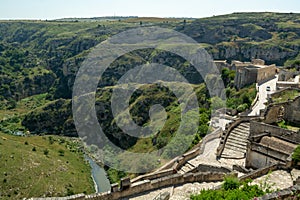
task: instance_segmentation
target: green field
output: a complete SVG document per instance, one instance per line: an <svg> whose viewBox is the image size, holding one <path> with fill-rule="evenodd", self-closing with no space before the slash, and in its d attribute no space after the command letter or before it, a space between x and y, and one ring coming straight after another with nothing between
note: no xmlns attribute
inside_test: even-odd
<svg viewBox="0 0 300 200"><path fill-rule="evenodd" d="M94 184L91 175L91 170L89 164L84 160L82 152L78 149L79 147L78 140L68 138L53 136L40 136L22 137L9 135L0 133L0 157L1 161L0 168L0 199L19 199L32 197L53 196L63 196L80 193L94 193Z"/></svg>

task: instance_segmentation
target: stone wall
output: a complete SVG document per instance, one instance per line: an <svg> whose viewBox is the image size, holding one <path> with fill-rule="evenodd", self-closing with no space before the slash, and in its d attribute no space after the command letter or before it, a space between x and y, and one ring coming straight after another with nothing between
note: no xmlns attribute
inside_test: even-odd
<svg viewBox="0 0 300 200"><path fill-rule="evenodd" d="M288 155L282 155L279 153L268 148L255 143L252 143L250 149L247 150L245 167L246 166L247 167L258 169L260 168L264 168L266 166L268 166L278 162L279 161L271 157L279 158L281 161L285 162L285 160L290 156Z"/></svg>
<svg viewBox="0 0 300 200"><path fill-rule="evenodd" d="M287 188L283 190L277 191L270 194L267 194L261 197L255 198L252 200L275 200L294 199L299 199L298 194L299 196L300 190L300 185L294 185L294 186Z"/></svg>
<svg viewBox="0 0 300 200"><path fill-rule="evenodd" d="M295 88L300 89L300 83L294 82L280 82L282 81L276 83L276 87L280 89L283 88Z"/></svg>
<svg viewBox="0 0 300 200"><path fill-rule="evenodd" d="M103 200L115 200L133 195L140 193L149 191L154 190L160 188L188 183L197 182L213 182L222 181L226 174L218 172L201 172L197 173L188 173L183 175L181 174L176 174L161 178L152 180L146 180L130 184L130 187L124 190L120 190L113 192L108 192L90 195L78 195L69 197L53 198L41 198L44 200L65 200L78 199ZM32 198L29 200L39 200L39 198Z"/></svg>
<svg viewBox="0 0 300 200"><path fill-rule="evenodd" d="M277 162L276 164L274 164L258 169L251 172L247 174L240 177L239 178L240 181L244 181L248 179L253 179L263 176L267 174L271 171L274 171L280 168L280 166Z"/></svg>
<svg viewBox="0 0 300 200"><path fill-rule="evenodd" d="M291 165L291 161L290 159L291 153L293 149L296 145L300 143L300 135L297 133L289 130L263 123L254 121L250 121L250 130L249 141L247 146L246 161L246 167L257 168L261 168L269 165L273 163L279 162L283 163L287 167ZM268 139L271 143L268 142L266 143L261 142L263 137L264 139ZM274 140L275 137L278 140ZM289 146L283 146L287 144ZM282 142L285 141L285 143Z"/></svg>
<svg viewBox="0 0 300 200"><path fill-rule="evenodd" d="M243 63L235 62L232 64L236 70L235 82L235 86L239 89L247 85L255 83L262 83L275 77L276 74L278 70L277 69L275 65L263 65L261 64L265 62L262 60L254 60L250 63Z"/></svg>
<svg viewBox="0 0 300 200"><path fill-rule="evenodd" d="M275 65L269 65L271 66L266 66L258 69L257 75L257 79L256 82L258 83L262 83L275 77L276 73L277 73L277 69Z"/></svg>
<svg viewBox="0 0 300 200"><path fill-rule="evenodd" d="M289 122L296 123L300 124L300 96L294 100L287 102L286 107L285 105L284 115L284 119Z"/></svg>
<svg viewBox="0 0 300 200"><path fill-rule="evenodd" d="M281 119L278 118L282 118L286 121L294 123L300 123L300 95L293 100L289 100L288 102L278 103L270 103L267 108L264 112L263 114L265 119L264 122L269 124L277 122ZM279 98L282 93L283 92L287 90L294 90L296 89L286 88L270 95L270 102L272 102L272 98Z"/></svg>
<svg viewBox="0 0 300 200"><path fill-rule="evenodd" d="M248 66L241 65L237 65L235 66L236 70L235 82L235 86L239 89L247 85L249 85L255 83L257 80L257 69L254 68L250 69L246 67Z"/></svg>
<svg viewBox="0 0 300 200"><path fill-rule="evenodd" d="M263 135L266 135L275 137L294 144L300 144L300 134L291 130L283 129L279 127L267 124L261 122L251 121L250 124L250 139L256 142L258 142Z"/></svg>
<svg viewBox="0 0 300 200"><path fill-rule="evenodd" d="M197 169L198 172L218 172L228 174L232 173L232 170L230 168L221 166L214 166L202 164L199 164L196 169Z"/></svg>

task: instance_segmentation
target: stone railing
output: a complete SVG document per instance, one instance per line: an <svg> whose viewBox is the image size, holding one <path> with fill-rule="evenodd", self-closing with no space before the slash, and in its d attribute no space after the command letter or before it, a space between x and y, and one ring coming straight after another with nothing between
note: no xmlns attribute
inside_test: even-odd
<svg viewBox="0 0 300 200"><path fill-rule="evenodd" d="M55 198L42 198L44 200L82 200L86 199L95 200L115 200L141 193L165 187L195 182L211 182L222 181L226 174L218 172L200 172L196 173L188 173L183 175L181 174L175 174L165 177L157 179L151 180L146 180L133 183L129 182L129 186L123 189L115 187L109 192L95 194L91 195L87 195L81 194L67 197ZM40 198L32 198L29 200L39 200ZM121 183L122 186L122 180Z"/></svg>
<svg viewBox="0 0 300 200"><path fill-rule="evenodd" d="M272 171L276 170L280 168L280 165L277 163L266 167L255 170L245 175L240 177L239 179L240 181L244 181L248 179L254 179L262 176L267 174L271 171Z"/></svg>

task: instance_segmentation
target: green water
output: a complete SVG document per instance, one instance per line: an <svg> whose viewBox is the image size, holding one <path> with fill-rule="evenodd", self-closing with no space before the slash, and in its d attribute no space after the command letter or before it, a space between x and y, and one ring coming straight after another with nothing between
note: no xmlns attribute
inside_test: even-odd
<svg viewBox="0 0 300 200"><path fill-rule="evenodd" d="M99 192L103 192L110 191L110 183L106 175L106 174L105 170L101 167L89 157L87 155L86 158L89 162L92 169L92 176L94 181L96 185L96 190L99 194Z"/></svg>

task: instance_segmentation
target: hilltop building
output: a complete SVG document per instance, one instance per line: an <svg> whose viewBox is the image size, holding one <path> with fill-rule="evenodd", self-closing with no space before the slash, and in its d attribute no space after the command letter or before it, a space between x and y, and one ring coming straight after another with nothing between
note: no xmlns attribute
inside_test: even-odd
<svg viewBox="0 0 300 200"><path fill-rule="evenodd" d="M259 84L271 79L275 77L275 76L278 71L275 64L271 65L265 65L265 61L260 59L252 59L252 61L248 62L232 61L232 68L235 69L236 73L235 80L235 87L239 89L247 85L254 84L252 83L257 83Z"/></svg>

